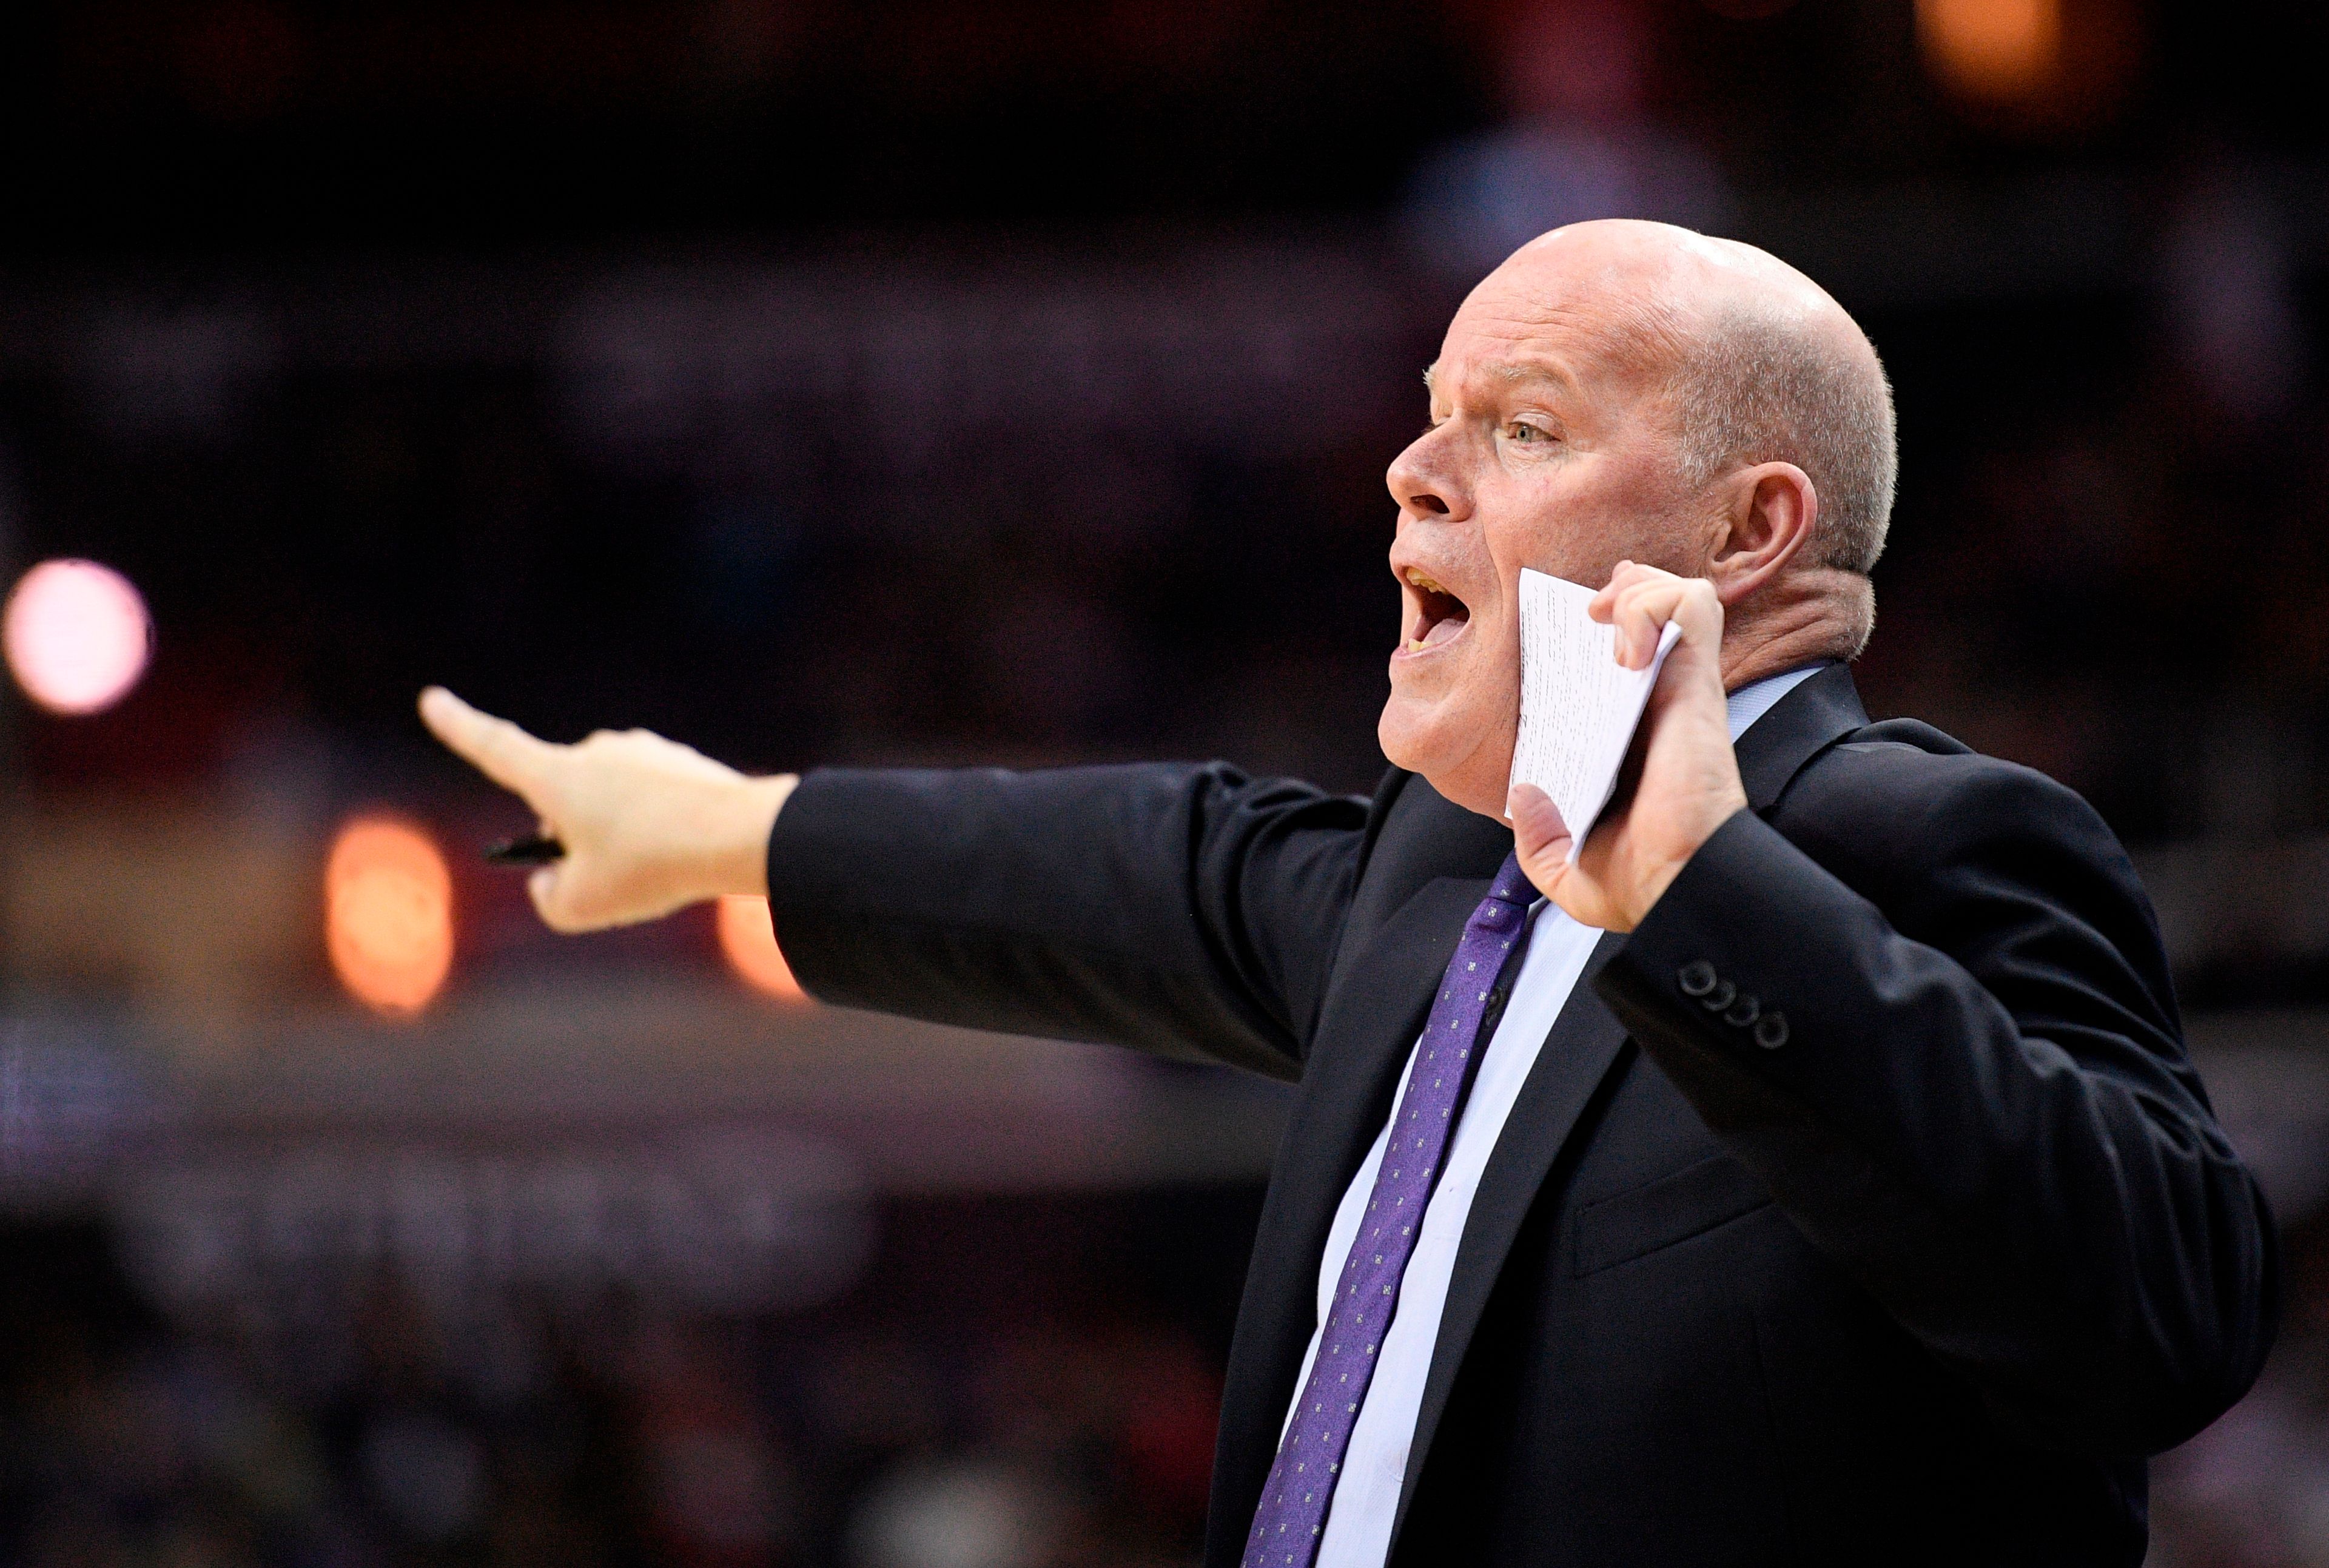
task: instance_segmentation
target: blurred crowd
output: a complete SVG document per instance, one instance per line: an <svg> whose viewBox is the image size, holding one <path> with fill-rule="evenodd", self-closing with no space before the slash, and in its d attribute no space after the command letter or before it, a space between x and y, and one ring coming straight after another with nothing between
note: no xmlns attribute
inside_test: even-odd
<svg viewBox="0 0 2329 1568"><path fill-rule="evenodd" d="M2153 1552L2145 1568L2315 1568L2329 1562L2329 1219L2317 1214L2284 1233L2287 1274L2280 1338L2255 1392L2211 1428L2153 1466Z"/></svg>
<svg viewBox="0 0 2329 1568"><path fill-rule="evenodd" d="M816 1318L716 1318L619 1293L575 1308L505 1299L448 1312L393 1279L374 1281L350 1309L261 1331L228 1311L203 1322L164 1321L124 1284L95 1229L54 1226L7 1238L24 1285L0 1310L0 1559L31 1568L381 1568L397 1565L834 1564L834 1568L1160 1568L1193 1560L1211 1465L1221 1346L1151 1296L1061 1312L1080 1287L1053 1274L1022 1277L1007 1314L978 1293L926 1295L916 1308L867 1296ZM1075 1223L1038 1205L1025 1223Z"/></svg>

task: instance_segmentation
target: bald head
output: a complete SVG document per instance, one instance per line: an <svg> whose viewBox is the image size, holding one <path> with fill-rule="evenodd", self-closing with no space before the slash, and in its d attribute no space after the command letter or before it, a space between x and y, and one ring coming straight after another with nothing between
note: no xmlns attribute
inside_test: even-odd
<svg viewBox="0 0 2329 1568"><path fill-rule="evenodd" d="M1735 469L1771 461L1794 463L1810 477L1818 497L1818 520L1804 564L1865 577L1883 549L1897 480L1896 426L1891 388L1872 344L1837 302L1803 273L1755 247L1664 224L1629 219L1579 223L1539 237L1504 263L1513 285L1544 287L1608 321L1612 349L1662 382L1680 443L1683 483L1696 489ZM1852 651L1868 634L1864 617Z"/></svg>
<svg viewBox="0 0 2329 1568"><path fill-rule="evenodd" d="M1900 466L1890 385L1872 342L1828 292L1768 251L1664 223L1604 219L1554 230L1523 245L1505 264L1522 288L1542 283L1609 322L1613 349L1662 381L1682 447L1682 478L1695 490L1736 469L1776 460L1803 468L1819 495L1819 520L1804 563L1866 577L1882 552ZM1869 635L1862 617L1853 652Z"/></svg>

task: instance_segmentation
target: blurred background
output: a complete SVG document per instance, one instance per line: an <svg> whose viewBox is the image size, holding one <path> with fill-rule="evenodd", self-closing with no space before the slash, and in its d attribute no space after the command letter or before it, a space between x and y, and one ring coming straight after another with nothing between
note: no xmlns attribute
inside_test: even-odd
<svg viewBox="0 0 2329 1568"><path fill-rule="evenodd" d="M532 825L425 741L411 700L431 680L556 738L642 723L747 767L1215 756L1363 790L1395 618L1382 469L1423 417L1418 374L1464 288L1520 241L1573 218L1658 216L1764 244L1823 280L1872 332L1898 384L1905 464L1864 694L2083 790L2131 845L2157 901L2200 1060L2289 1236L2288 1327L2258 1392L2155 1471L2155 1565L2329 1564L2329 139L2316 109L2329 13L2292 0L1414 0L580 1L30 1L0 11L0 1561L33 1564L717 1563L957 1568L1193 1563L1226 1337L1284 1099L1269 1086L1110 1053L914 1028L803 1002L752 904L589 940L552 940L477 847Z"/></svg>

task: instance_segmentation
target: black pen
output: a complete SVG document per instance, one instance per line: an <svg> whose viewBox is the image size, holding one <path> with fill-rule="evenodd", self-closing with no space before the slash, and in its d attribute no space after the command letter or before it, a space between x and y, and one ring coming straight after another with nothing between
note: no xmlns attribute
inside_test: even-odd
<svg viewBox="0 0 2329 1568"><path fill-rule="evenodd" d="M563 858L566 853L564 845L554 837L535 834L494 843L484 851L484 858L493 864L523 867L547 864Z"/></svg>

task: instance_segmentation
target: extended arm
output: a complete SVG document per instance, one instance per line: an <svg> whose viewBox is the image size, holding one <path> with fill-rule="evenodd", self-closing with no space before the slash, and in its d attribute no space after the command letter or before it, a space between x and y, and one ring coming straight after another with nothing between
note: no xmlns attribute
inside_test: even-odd
<svg viewBox="0 0 2329 1568"><path fill-rule="evenodd" d="M776 930L798 978L820 998L961 1025L1131 1045L1168 1054L1201 1055L1287 1078L1298 1074L1361 858L1369 804L1284 780L1251 780L1222 764L1155 764L1049 770L828 771L808 775L770 837L768 883Z"/></svg>
<svg viewBox="0 0 2329 1568"><path fill-rule="evenodd" d="M778 937L798 978L824 1000L963 1025L1132 1045L1169 1054L1202 1055L1283 1077L1298 1075L1369 832L1370 804L1287 781L1249 779L1217 763L1044 770L845 771L752 779L646 731L599 733L576 745L551 744L433 688L420 704L432 731L496 781L523 796L569 853L529 883L537 910L556 930L582 930L648 919L721 893L768 894Z"/></svg>

